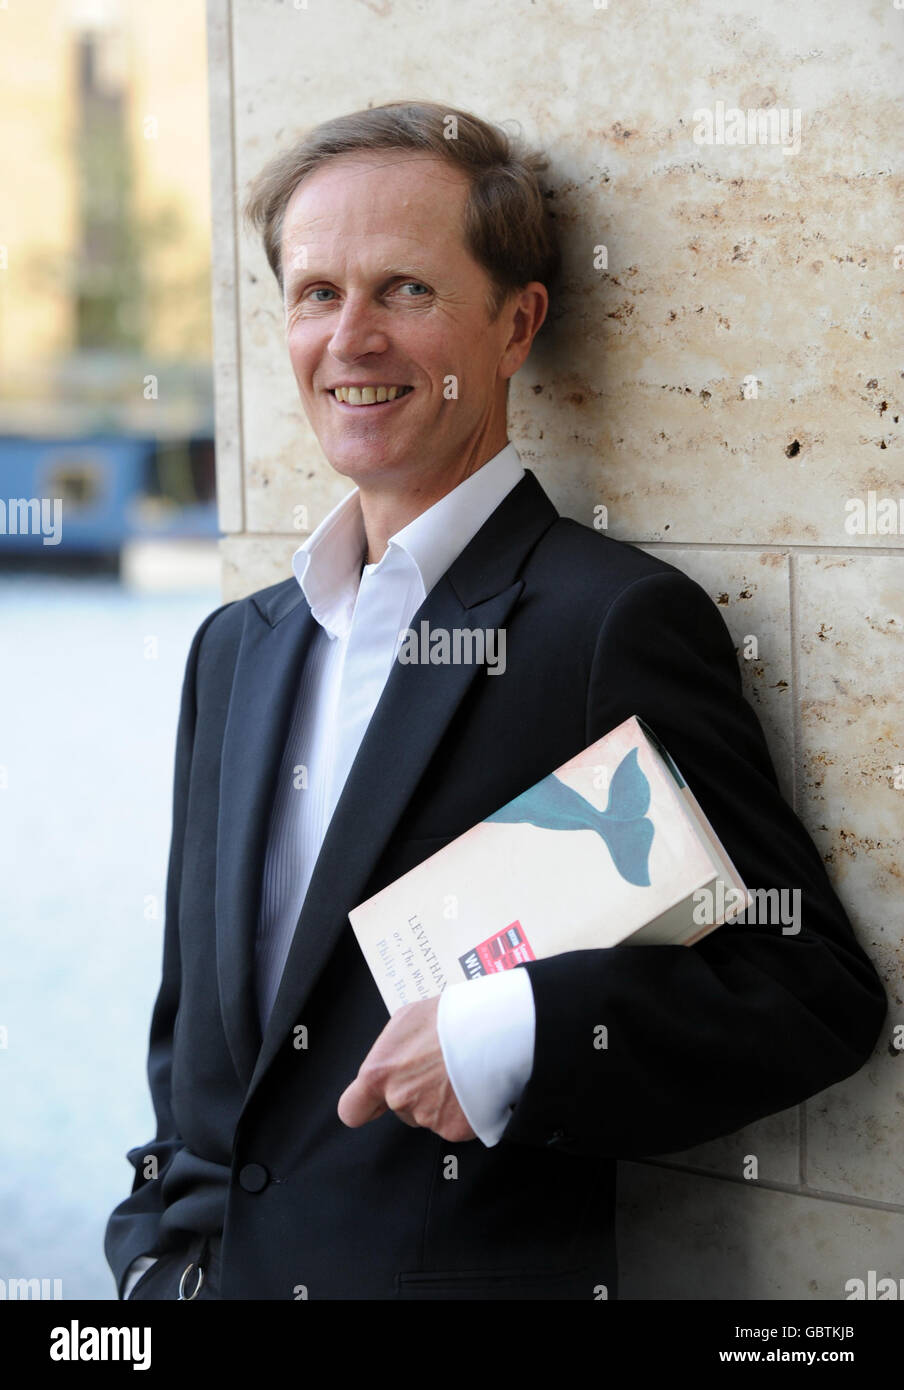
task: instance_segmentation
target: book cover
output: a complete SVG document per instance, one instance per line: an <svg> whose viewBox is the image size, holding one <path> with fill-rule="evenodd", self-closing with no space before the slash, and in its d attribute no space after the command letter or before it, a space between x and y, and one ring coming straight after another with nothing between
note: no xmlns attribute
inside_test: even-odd
<svg viewBox="0 0 904 1390"><path fill-rule="evenodd" d="M639 718L632 717L355 909L348 916L390 1014L406 1003L438 994L447 985L516 966L530 960L570 950L613 947L629 939L636 944L691 944L748 904L746 890L666 750ZM707 889L723 909L701 927L697 895Z"/></svg>

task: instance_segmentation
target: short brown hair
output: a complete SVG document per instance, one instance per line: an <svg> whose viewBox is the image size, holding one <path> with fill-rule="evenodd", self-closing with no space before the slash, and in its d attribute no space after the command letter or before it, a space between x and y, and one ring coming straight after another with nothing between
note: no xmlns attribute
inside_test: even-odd
<svg viewBox="0 0 904 1390"><path fill-rule="evenodd" d="M464 242L475 259L486 271L493 285L488 311L493 321L510 293L536 279L551 289L560 271L560 252L554 224L539 177L549 164L544 155L526 148L506 131L464 111L431 102L392 102L340 116L314 127L291 147L270 161L253 183L245 208L247 220L262 236L267 258L282 291L281 241L286 207L297 185L328 161L345 154L383 150L426 151L466 171L471 179L464 215Z"/></svg>

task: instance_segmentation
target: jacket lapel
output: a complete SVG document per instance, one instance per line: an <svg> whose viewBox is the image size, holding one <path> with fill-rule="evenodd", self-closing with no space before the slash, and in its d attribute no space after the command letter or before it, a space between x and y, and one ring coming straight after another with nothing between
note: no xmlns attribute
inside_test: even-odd
<svg viewBox="0 0 904 1390"><path fill-rule="evenodd" d="M339 799L312 876L245 1100L249 1099L299 1018L319 975L344 930L350 929L346 914L364 898L368 881L461 701L482 668L475 664L407 665L395 662ZM529 472L511 491L427 597L411 624L416 631L425 619L431 629L503 628L524 585L517 575L529 551L558 515L533 474ZM260 874L250 875L245 859L246 888L256 900ZM262 803L257 805L258 821L245 820L249 835L267 821ZM274 699L274 713L285 721L283 707ZM246 913L253 905L246 897Z"/></svg>
<svg viewBox="0 0 904 1390"><path fill-rule="evenodd" d="M265 597L258 595L249 602L233 682L223 743L218 821L216 896L217 968L224 1032L240 1080L247 1088L261 1043L254 983L254 963L261 886L274 789L284 752L303 668L316 623L294 577Z"/></svg>

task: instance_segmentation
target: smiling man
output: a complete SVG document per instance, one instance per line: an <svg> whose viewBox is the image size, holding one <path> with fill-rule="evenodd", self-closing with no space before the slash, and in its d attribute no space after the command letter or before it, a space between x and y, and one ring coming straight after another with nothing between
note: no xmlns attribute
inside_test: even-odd
<svg viewBox="0 0 904 1390"><path fill-rule="evenodd" d="M508 380L522 364L545 315L548 294L542 282L527 283L492 320L493 297L485 271L466 247L463 232L470 181L466 172L426 151L363 152L334 158L300 183L286 207L281 236L287 347L306 414L332 467L357 482L371 561L380 560L390 536L451 491L504 448L507 442L506 401Z"/></svg>
<svg viewBox="0 0 904 1390"><path fill-rule="evenodd" d="M290 197L279 230L287 346L305 412L332 467L358 484L350 506L342 503L315 538L314 550L335 520L361 516L369 564L379 565L392 537L404 557L403 530L492 460L500 460L468 495L458 493L467 512L458 540L467 539L521 472L507 447L507 382L524 361L545 315L549 295L543 283L533 280L502 299L467 246L464 232L471 181L466 171L430 152L414 150L348 152L306 176ZM436 1025L437 1000L398 1018L375 1049L360 1079L341 1096L338 1115L349 1125L361 1124L388 1109L380 1064L391 1058L394 1112L411 1124L425 1123L448 1140L475 1138L447 1076ZM420 1076L427 1068L433 1081L419 1090L415 1108L404 1105L409 1068ZM385 659L397 645L401 624L385 632L378 681L386 680ZM547 237L545 274L551 279L555 249L550 228L543 222L537 230ZM430 519L435 527L456 523L449 508ZM408 564L410 590L417 588L417 548ZM374 644L380 618L361 636ZM448 531L437 547L451 560Z"/></svg>
<svg viewBox="0 0 904 1390"><path fill-rule="evenodd" d="M263 171L248 204L284 300L286 343L303 406L331 467L356 485L297 551L291 577L207 618L189 652L178 737L162 982L150 1030L149 1077L159 1127L154 1141L131 1151L133 1193L111 1214L105 1247L121 1295L138 1299L593 1299L616 1296L615 1159L673 1152L794 1104L855 1070L868 1058L885 1014L885 998L804 829L781 797L760 726L742 696L734 651L720 614L700 588L670 565L560 517L507 436L507 390L545 319L559 259L539 177L544 163L476 116L427 103L391 103L320 125ZM662 946L572 952L450 987L388 1017L347 920L349 911L633 714L645 719L670 750L749 887L800 893L800 930L789 937L778 922L725 926L690 948ZM399 660L400 635L409 630L504 633L504 670L483 659L447 665ZM610 1046L594 1045L604 1023Z"/></svg>

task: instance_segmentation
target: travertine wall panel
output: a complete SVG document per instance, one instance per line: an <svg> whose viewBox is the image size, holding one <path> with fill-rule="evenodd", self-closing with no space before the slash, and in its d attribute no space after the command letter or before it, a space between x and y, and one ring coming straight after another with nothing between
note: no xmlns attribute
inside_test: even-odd
<svg viewBox="0 0 904 1390"><path fill-rule="evenodd" d="M867 1280L871 1269L878 1278L901 1278L901 1251L904 1246L904 1213L795 1194L750 1182L699 1178L654 1165L625 1162L619 1164L619 1207L620 1297L630 1299L711 1300L846 1300L849 1279Z"/></svg>
<svg viewBox="0 0 904 1390"><path fill-rule="evenodd" d="M611 536L645 546L696 578L719 605L736 646L746 695L760 716L783 790L810 830L862 941L886 979L892 1015L870 1065L840 1086L735 1134L649 1164L624 1164L620 1247L624 1297L842 1299L847 1278L903 1274L904 1183L899 1146L904 1058L893 1029L904 1022L901 911L903 793L893 771L904 759L899 693L904 662L903 520L878 522L879 502L902 498L900 331L900 118L896 101L904 42L901 15L892 5L686 0L678 5L573 3L377 0L210 0L214 177L218 408L225 597L234 598L288 576L292 551L351 485L331 471L302 413L285 349L282 305L261 249L248 238L235 212L253 174L300 130L343 111L402 97L426 97L519 125L549 156L552 203L564 244L564 279L549 323L511 389L510 436L562 512L590 525L603 503ZM792 146L695 142L696 113L718 104L786 113ZM756 1182L743 1177L748 1155L759 1160Z"/></svg>
<svg viewBox="0 0 904 1390"><path fill-rule="evenodd" d="M808 554L796 559L801 696L800 797L806 820L863 941L884 976L890 1007L885 1033L870 1068L808 1102L806 1173L811 1186L904 1205L904 1146L901 1141L904 1082L904 1048L894 1046L894 1027L904 1032L904 948L904 722L901 715L904 678L904 556L824 556Z"/></svg>

